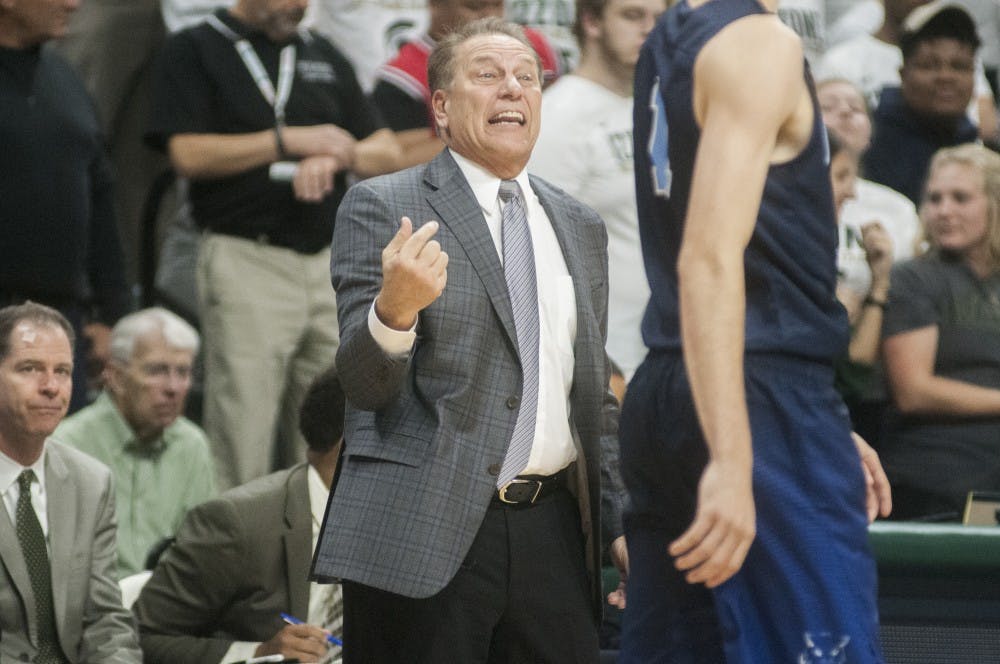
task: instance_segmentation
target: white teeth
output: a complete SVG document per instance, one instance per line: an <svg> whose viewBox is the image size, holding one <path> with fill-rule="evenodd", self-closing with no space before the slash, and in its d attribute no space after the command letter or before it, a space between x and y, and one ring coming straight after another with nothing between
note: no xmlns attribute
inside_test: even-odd
<svg viewBox="0 0 1000 664"><path fill-rule="evenodd" d="M514 111L504 111L491 118L491 122L497 123L500 122L511 122L524 123L524 117L522 113Z"/></svg>

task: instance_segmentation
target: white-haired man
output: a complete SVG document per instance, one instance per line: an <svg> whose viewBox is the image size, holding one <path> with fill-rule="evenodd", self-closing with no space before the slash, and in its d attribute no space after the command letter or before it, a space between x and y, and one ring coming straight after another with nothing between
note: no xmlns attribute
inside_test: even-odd
<svg viewBox="0 0 1000 664"><path fill-rule="evenodd" d="M109 466L114 474L119 518L118 543L118 568L121 576L141 571L151 546L174 533L188 509L215 495L213 464L207 438L200 428L182 415L191 385L192 367L199 344L198 333L180 317L162 308L151 308L126 316L113 327L110 344L111 359L105 372L106 388L94 403L65 420L54 433L57 439L87 453Z"/></svg>

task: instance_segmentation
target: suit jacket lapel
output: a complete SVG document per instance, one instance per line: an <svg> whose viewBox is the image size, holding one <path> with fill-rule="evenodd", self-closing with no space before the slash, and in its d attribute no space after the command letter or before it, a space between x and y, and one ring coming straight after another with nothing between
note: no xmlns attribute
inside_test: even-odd
<svg viewBox="0 0 1000 664"><path fill-rule="evenodd" d="M25 612L29 627L29 638L33 643L37 643L36 608L29 575L17 535L15 525L11 520L6 509L0 509L0 561L6 569L17 591L18 596L23 599Z"/></svg>
<svg viewBox="0 0 1000 664"><path fill-rule="evenodd" d="M56 625L66 625L68 618L68 599L67 592L72 565L71 553L76 534L76 508L74 498L77 494L75 482L77 481L69 472L64 460L56 447L49 445L46 452L47 459L46 466L47 515L49 530L51 576L55 619Z"/></svg>
<svg viewBox="0 0 1000 664"><path fill-rule="evenodd" d="M312 529L311 508L308 491L307 466L302 466L298 472L291 473L288 478L285 514L285 519L288 529L284 536L284 544L287 563L286 578L290 605L288 609L294 616L307 620L310 587L308 582L311 558Z"/></svg>
<svg viewBox="0 0 1000 664"><path fill-rule="evenodd" d="M426 200L439 216L439 221L450 229L469 258L481 281L508 337L516 350L517 346L513 314L502 266L480 207L465 178L446 149L429 163L425 173L425 181L431 188Z"/></svg>
<svg viewBox="0 0 1000 664"><path fill-rule="evenodd" d="M579 364L581 350L591 347L590 337L593 333L590 326L594 323L594 314L590 306L589 293L580 289L590 289L590 281L581 253L577 231L574 227L574 222L568 209L562 202L561 197L553 195L549 188L532 176L531 184L551 223L563 254L569 274L573 281L577 312L577 331L574 349Z"/></svg>

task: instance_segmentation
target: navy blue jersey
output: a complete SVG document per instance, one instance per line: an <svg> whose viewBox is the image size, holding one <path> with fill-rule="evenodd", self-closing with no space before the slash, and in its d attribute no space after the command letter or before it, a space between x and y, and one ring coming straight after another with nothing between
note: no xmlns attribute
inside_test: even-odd
<svg viewBox="0 0 1000 664"><path fill-rule="evenodd" d="M767 12L756 0L714 0L694 9L683 0L662 17L643 47L636 71L634 132L638 209L644 261L652 293L643 322L643 338L649 349L675 351L681 349L677 265L700 133L693 111L693 69L702 47L725 26L745 16ZM745 254L746 311L745 346L747 353L782 353L827 362L844 353L849 335L845 311L835 298L837 227L829 174L829 149L814 93L814 128L805 148L792 160L770 166L755 227ZM810 89L814 89L807 67L805 75Z"/></svg>

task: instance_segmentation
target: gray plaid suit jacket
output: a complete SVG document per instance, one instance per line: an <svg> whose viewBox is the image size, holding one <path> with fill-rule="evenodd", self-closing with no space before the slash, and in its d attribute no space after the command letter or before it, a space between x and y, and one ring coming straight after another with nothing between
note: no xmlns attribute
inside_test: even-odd
<svg viewBox="0 0 1000 664"><path fill-rule="evenodd" d="M507 400L521 393L521 374L512 312L502 268L479 204L447 149L428 164L362 182L352 187L340 205L333 238L332 281L338 297L341 343L335 362L348 400L344 455L314 559L313 574L319 578L344 578L409 597L428 597L438 592L453 578L483 520L518 412ZM595 612L600 608L600 547L622 532L620 513L624 494L618 470L616 401L607 389L608 365L605 353L607 283L606 230L598 214L555 187L532 176L531 183L553 225L576 291L577 328L571 410L578 451L574 482L588 546L588 564L594 573ZM448 281L442 295L419 315L416 344L408 356L398 360L383 353L368 331L367 316L381 284L381 253L406 215L418 226L433 219L441 222L436 238L449 256Z"/></svg>

